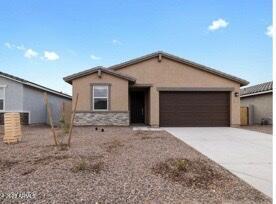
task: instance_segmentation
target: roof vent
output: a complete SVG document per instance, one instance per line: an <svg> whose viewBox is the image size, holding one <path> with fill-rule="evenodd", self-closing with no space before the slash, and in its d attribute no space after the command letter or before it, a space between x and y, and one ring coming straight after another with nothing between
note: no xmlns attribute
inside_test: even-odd
<svg viewBox="0 0 276 204"><path fill-rule="evenodd" d="M158 54L158 62L161 62L162 60L162 54L160 54L162 53Z"/></svg>
<svg viewBox="0 0 276 204"><path fill-rule="evenodd" d="M101 78L102 77L102 73L100 69L98 71L98 77Z"/></svg>

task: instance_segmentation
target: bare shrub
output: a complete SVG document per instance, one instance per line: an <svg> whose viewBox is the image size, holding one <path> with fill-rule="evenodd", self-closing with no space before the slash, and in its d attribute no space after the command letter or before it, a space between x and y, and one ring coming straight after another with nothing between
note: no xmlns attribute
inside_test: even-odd
<svg viewBox="0 0 276 204"><path fill-rule="evenodd" d="M122 144L122 142L116 139L113 140L113 141L106 143L104 143L104 145L106 148L107 152L114 152L120 148L124 146L124 144Z"/></svg>
<svg viewBox="0 0 276 204"><path fill-rule="evenodd" d="M190 187L200 188L207 189L217 182L218 182L222 179L222 175L205 162L199 160L177 159L169 159L164 162L159 163L155 166L152 169L155 174L158 174L172 181L180 183L185 186Z"/></svg>
<svg viewBox="0 0 276 204"><path fill-rule="evenodd" d="M83 159L82 159L71 169L72 171L72 172L76 173L80 171L83 171L88 170L88 163Z"/></svg>
<svg viewBox="0 0 276 204"><path fill-rule="evenodd" d="M21 174L22 176L30 174L34 172L35 171L37 170L33 168L30 169L28 169L22 172Z"/></svg>
<svg viewBox="0 0 276 204"><path fill-rule="evenodd" d="M93 164L91 164L86 160L82 158L82 159L79 160L74 166L71 170L73 173L76 173L84 171L92 172L97 173L101 173L99 172L103 170L104 163L101 161L97 162Z"/></svg>
<svg viewBox="0 0 276 204"><path fill-rule="evenodd" d="M68 144L64 143L60 143L58 147L59 150L61 151L65 151L69 149L69 148Z"/></svg>
<svg viewBox="0 0 276 204"><path fill-rule="evenodd" d="M100 173L100 171L104 169L103 168L104 163L101 161L99 162L98 162L90 166L90 170L91 170L96 173Z"/></svg>

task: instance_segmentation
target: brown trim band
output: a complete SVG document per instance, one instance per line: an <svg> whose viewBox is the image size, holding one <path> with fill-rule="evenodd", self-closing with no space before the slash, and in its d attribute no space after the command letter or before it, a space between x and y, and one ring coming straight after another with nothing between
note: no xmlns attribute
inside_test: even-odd
<svg viewBox="0 0 276 204"><path fill-rule="evenodd" d="M110 83L90 83L91 86L96 85L101 85L99 86L104 85L102 86L106 85L107 86L112 84Z"/></svg>
<svg viewBox="0 0 276 204"><path fill-rule="evenodd" d="M152 84L136 84L128 86L131 88L134 87L151 87L154 85Z"/></svg>
<svg viewBox="0 0 276 204"><path fill-rule="evenodd" d="M207 87L156 87L157 91L234 91L234 88L226 87L209 87L211 88Z"/></svg>

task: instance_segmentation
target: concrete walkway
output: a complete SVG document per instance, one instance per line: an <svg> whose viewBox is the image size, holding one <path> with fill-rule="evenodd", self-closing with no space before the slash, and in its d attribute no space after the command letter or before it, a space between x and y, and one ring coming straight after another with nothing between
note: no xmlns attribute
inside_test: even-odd
<svg viewBox="0 0 276 204"><path fill-rule="evenodd" d="M180 139L211 159L254 187L270 197L272 197L272 135L246 130L234 128L162 128L170 133Z"/></svg>

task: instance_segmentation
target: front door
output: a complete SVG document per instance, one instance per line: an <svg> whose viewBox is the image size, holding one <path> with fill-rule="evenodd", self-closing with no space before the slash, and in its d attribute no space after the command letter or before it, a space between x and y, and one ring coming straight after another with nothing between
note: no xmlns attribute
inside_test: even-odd
<svg viewBox="0 0 276 204"><path fill-rule="evenodd" d="M143 91L134 91L130 92L130 100L131 118L131 123L145 123L145 95Z"/></svg>

